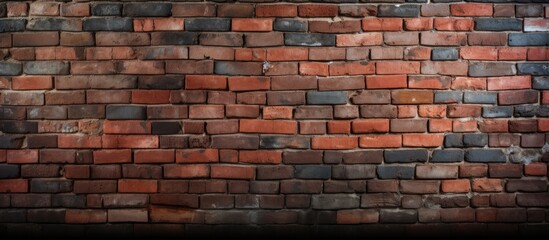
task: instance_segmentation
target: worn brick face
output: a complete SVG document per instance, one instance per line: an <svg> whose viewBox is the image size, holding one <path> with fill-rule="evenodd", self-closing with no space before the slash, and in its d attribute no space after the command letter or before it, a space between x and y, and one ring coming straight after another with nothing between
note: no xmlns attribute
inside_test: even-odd
<svg viewBox="0 0 549 240"><path fill-rule="evenodd" d="M344 237L430 236L533 235L547 230L549 200L547 178L549 115L549 6L541 0L418 0L274 1L268 0L214 1L96 1L3 1L0 8L0 235L10 237L71 235L101 236L224 236L230 233L254 238L277 236Z"/></svg>

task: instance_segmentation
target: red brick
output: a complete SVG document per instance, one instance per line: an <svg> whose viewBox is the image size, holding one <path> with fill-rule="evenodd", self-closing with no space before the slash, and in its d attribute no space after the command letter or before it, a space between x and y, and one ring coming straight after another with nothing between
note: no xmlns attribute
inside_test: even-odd
<svg viewBox="0 0 549 240"><path fill-rule="evenodd" d="M311 143L312 149L320 149L333 150L342 149L340 150L347 149L353 149L358 147L358 138L356 137L350 137L322 136L317 136L312 138L312 142Z"/></svg>
<svg viewBox="0 0 549 240"><path fill-rule="evenodd" d="M537 48L528 48L527 57L528 60L537 61L545 61L549 60L549 48L543 48L539 47Z"/></svg>
<svg viewBox="0 0 549 240"><path fill-rule="evenodd" d="M460 77L456 77L452 82L451 88L455 90L486 90L487 86L487 79L485 78L478 78Z"/></svg>
<svg viewBox="0 0 549 240"><path fill-rule="evenodd" d="M158 136L144 135L102 135L102 147L105 148L158 148L159 142Z"/></svg>
<svg viewBox="0 0 549 240"><path fill-rule="evenodd" d="M472 31L474 23L473 19L461 18L435 18L434 21L434 29L438 30L439 31Z"/></svg>
<svg viewBox="0 0 549 240"><path fill-rule="evenodd" d="M529 76L522 76L500 77L488 77L487 82L488 90L501 90L524 89L530 89L531 87L531 76L527 75Z"/></svg>
<svg viewBox="0 0 549 240"><path fill-rule="evenodd" d="M474 132L478 131L478 129L477 124L478 126L477 120L473 120L454 120L452 123L452 127L454 132Z"/></svg>
<svg viewBox="0 0 549 240"><path fill-rule="evenodd" d="M253 19L249 18L233 18L232 21L232 30L236 32L240 31L251 32L261 32L266 31L264 32L272 31L273 21L273 19L269 18L257 18Z"/></svg>
<svg viewBox="0 0 549 240"><path fill-rule="evenodd" d="M549 132L549 119L538 119L538 131L543 132Z"/></svg>
<svg viewBox="0 0 549 240"><path fill-rule="evenodd" d="M19 17L28 16L28 4L25 2L8 2L7 5L7 16L10 17Z"/></svg>
<svg viewBox="0 0 549 240"><path fill-rule="evenodd" d="M464 47L460 48L460 55L462 59L473 60L497 60L498 56L498 52L496 48L490 47L478 47L475 46L471 47Z"/></svg>
<svg viewBox="0 0 549 240"><path fill-rule="evenodd" d="M329 121L327 124L328 133L331 134L349 134L351 130L350 123L350 121L344 120L337 120L333 121Z"/></svg>
<svg viewBox="0 0 549 240"><path fill-rule="evenodd" d="M429 30L433 29L433 19L429 18L412 18L410 19L404 19L404 28L409 31L422 31Z"/></svg>
<svg viewBox="0 0 549 240"><path fill-rule="evenodd" d="M386 61L382 62L377 62L376 65L376 73L379 74L419 74L420 72L420 63L418 62L395 61L394 61Z"/></svg>
<svg viewBox="0 0 549 240"><path fill-rule="evenodd" d="M337 220L336 220L338 224L356 224L373 223L377 223L379 220L379 215L378 211L374 210L341 210L337 211Z"/></svg>
<svg viewBox="0 0 549 240"><path fill-rule="evenodd" d="M189 59L202 59L225 60L234 60L235 56L233 55L235 54L233 49L231 48L222 47L204 46L192 46L190 47L189 48Z"/></svg>
<svg viewBox="0 0 549 240"><path fill-rule="evenodd" d="M338 9L337 5L327 4L304 4L298 6L298 13L300 17L334 17L338 15Z"/></svg>
<svg viewBox="0 0 549 240"><path fill-rule="evenodd" d="M437 147L442 146L443 141L444 139L444 135L442 134L407 134L403 135L403 146L406 147Z"/></svg>
<svg viewBox="0 0 549 240"><path fill-rule="evenodd" d="M454 4L450 5L451 14L454 16L483 16L488 17L492 16L493 12L493 8L492 4L482 4L472 3L468 3L466 4Z"/></svg>
<svg viewBox="0 0 549 240"><path fill-rule="evenodd" d="M219 160L219 151L216 149L186 149L184 150L177 150L175 155L177 164L178 163L201 163L218 162Z"/></svg>
<svg viewBox="0 0 549 240"><path fill-rule="evenodd" d="M65 213L65 221L66 223L77 224L100 223L105 223L107 220L107 211L105 210L101 210L79 209L67 209Z"/></svg>
<svg viewBox="0 0 549 240"><path fill-rule="evenodd" d="M452 120L448 119L430 119L429 122L429 132L451 132L453 127L452 124Z"/></svg>
<svg viewBox="0 0 549 240"><path fill-rule="evenodd" d="M320 61L328 61L341 60L345 60L346 58L346 51L344 48L330 47L316 47L314 48L309 48L309 60ZM367 55L368 50L365 50ZM365 58L362 59L366 59L366 56Z"/></svg>
<svg viewBox="0 0 549 240"><path fill-rule="evenodd" d="M0 180L0 192L5 193L25 193L29 191L28 180L24 179L4 179Z"/></svg>
<svg viewBox="0 0 549 240"><path fill-rule="evenodd" d="M328 76L329 74L329 65L328 63L314 62L300 62L299 65L299 73L302 75L309 75L324 76Z"/></svg>
<svg viewBox="0 0 549 240"><path fill-rule="evenodd" d="M283 134L295 134L297 130L297 121L269 120L246 120L242 119L244 120L240 120L240 132L247 133L262 133Z"/></svg>
<svg viewBox="0 0 549 240"><path fill-rule="evenodd" d="M12 89L17 90L45 90L52 89L53 87L53 78L50 76L20 76L16 77L12 77Z"/></svg>
<svg viewBox="0 0 549 240"><path fill-rule="evenodd" d="M546 176L547 174L547 165L546 163L536 162L532 162L534 163L525 164L524 167L524 171L525 175L530 176Z"/></svg>
<svg viewBox="0 0 549 240"><path fill-rule="evenodd" d="M222 105L191 105L189 108L189 118L194 119L209 119L224 118L224 106Z"/></svg>
<svg viewBox="0 0 549 240"><path fill-rule="evenodd" d="M6 156L7 162L7 163L14 164L21 164L38 163L39 158L38 151L38 150L25 149L22 149L18 150L7 150Z"/></svg>
<svg viewBox="0 0 549 240"><path fill-rule="evenodd" d="M260 4L262 5L257 5L255 11L256 16L261 17L296 17L297 15L297 5L289 4Z"/></svg>
<svg viewBox="0 0 549 240"><path fill-rule="evenodd" d="M443 180L441 184L441 191L445 193L465 193L470 192L471 188L471 185L470 180L466 179L460 179L458 180Z"/></svg>
<svg viewBox="0 0 549 240"><path fill-rule="evenodd" d="M132 160L132 155L131 150L127 149L123 149L125 150L97 150L93 152L93 157L95 165L96 164L104 164L125 163L130 163Z"/></svg>
<svg viewBox="0 0 549 240"><path fill-rule="evenodd" d="M174 158L174 150L166 149L167 150L156 149L154 150L138 150L134 151L134 162L138 164L157 163L173 163L175 159Z"/></svg>
<svg viewBox="0 0 549 240"><path fill-rule="evenodd" d="M177 17L200 17L215 16L216 14L216 8L214 4L204 3L181 3L183 4L174 3L172 6L172 16Z"/></svg>
<svg viewBox="0 0 549 240"><path fill-rule="evenodd" d="M500 179L476 178L478 179L473 179L472 184L472 188L474 192L499 192L503 191L503 181Z"/></svg>
<svg viewBox="0 0 549 240"><path fill-rule="evenodd" d="M357 20L343 20L339 21L309 21L308 32L330 33L348 33L359 32L361 29L361 22Z"/></svg>
<svg viewBox="0 0 549 240"><path fill-rule="evenodd" d="M442 76L429 76L425 75L423 76L409 76L408 81L409 88L420 89L449 89L450 87L451 82L451 78Z"/></svg>
<svg viewBox="0 0 549 240"><path fill-rule="evenodd" d="M362 29L365 31L398 31L402 30L402 27L403 23L401 18L366 18L362 20Z"/></svg>
<svg viewBox="0 0 549 240"><path fill-rule="evenodd" d="M258 49L256 48L252 49L242 48L238 48L240 49L235 49L235 60L240 61L263 61L267 60L266 49Z"/></svg>
<svg viewBox="0 0 549 240"><path fill-rule="evenodd" d="M133 22L135 32L148 31L180 31L184 30L184 19L176 18L165 18L167 19L160 18L155 19L134 19Z"/></svg>
<svg viewBox="0 0 549 240"><path fill-rule="evenodd" d="M431 118L444 118L446 115L446 106L442 105L420 105L419 108L418 112L420 117Z"/></svg>
<svg viewBox="0 0 549 240"><path fill-rule="evenodd" d="M527 56L527 49L525 48L514 48L506 47L508 48L503 47L505 48L499 48L498 51L498 59L501 60L525 60Z"/></svg>
<svg viewBox="0 0 549 240"><path fill-rule="evenodd" d="M266 77L229 77L228 80L229 89L232 91L244 91L265 90L269 90L270 88L270 78Z"/></svg>
<svg viewBox="0 0 549 240"><path fill-rule="evenodd" d="M398 108L398 118L413 118L417 116L418 109L417 106L397 106Z"/></svg>
<svg viewBox="0 0 549 240"><path fill-rule="evenodd" d="M482 132L507 132L508 130L508 120L493 120L485 119L481 122L479 122L479 130Z"/></svg>
<svg viewBox="0 0 549 240"><path fill-rule="evenodd" d="M359 139L359 146L362 148L398 148L402 146L402 135L364 135L366 136L361 136Z"/></svg>
<svg viewBox="0 0 549 240"><path fill-rule="evenodd" d="M325 134L326 132L326 123L321 121L315 122L317 121L313 122L308 121L306 122L300 122L299 125L300 134Z"/></svg>
<svg viewBox="0 0 549 240"><path fill-rule="evenodd" d="M164 178L202 178L210 176L210 169L208 165L202 164L190 164L186 165L166 165L163 167L164 173Z"/></svg>
<svg viewBox="0 0 549 240"><path fill-rule="evenodd" d="M286 61L307 60L308 58L308 49L306 48L294 48L292 47L288 48L284 47L286 48L273 48L267 49L267 60L272 61Z"/></svg>
<svg viewBox="0 0 549 240"><path fill-rule="evenodd" d="M375 64L372 62L335 62L329 64L329 72L331 76L338 75L356 75L373 74L375 71Z"/></svg>
<svg viewBox="0 0 549 240"><path fill-rule="evenodd" d="M282 161L282 152L280 151L262 150L255 150L251 151L245 150L243 150L239 152L239 162L254 164L280 164Z"/></svg>
<svg viewBox="0 0 549 240"><path fill-rule="evenodd" d="M101 144L102 144L100 136L96 136L74 135L59 135L58 138L58 147L61 148L101 148Z"/></svg>
<svg viewBox="0 0 549 240"><path fill-rule="evenodd" d="M293 107L279 106L273 107L269 107L265 106L267 107L263 107L263 119L291 119L293 115Z"/></svg>
<svg viewBox="0 0 549 240"><path fill-rule="evenodd" d="M383 40L383 37L381 33L363 33L359 34L341 34L336 36L336 45L339 46L345 47L352 46L364 46L381 45Z"/></svg>
<svg viewBox="0 0 549 240"><path fill-rule="evenodd" d="M468 105L462 104L460 105L448 105L448 110L447 108L448 116L449 117L478 117L481 115L482 107L479 105Z"/></svg>
<svg viewBox="0 0 549 240"><path fill-rule="evenodd" d="M142 121L135 121L132 120L128 121L103 121L103 132L110 134L151 134L151 127L150 122Z"/></svg>
<svg viewBox="0 0 549 240"><path fill-rule="evenodd" d="M230 179L253 179L255 176L255 172L256 170L254 166L247 166L225 165L212 165L211 168L211 177L213 178Z"/></svg>
<svg viewBox="0 0 549 240"><path fill-rule="evenodd" d="M38 60L84 60L84 52L82 48L62 47L47 47L45 48L39 48L35 49L35 59Z"/></svg>
<svg viewBox="0 0 549 240"><path fill-rule="evenodd" d="M149 180L125 179L123 180L118 180L118 192L123 193L153 193L158 192L158 185L157 180Z"/></svg>
<svg viewBox="0 0 549 240"><path fill-rule="evenodd" d="M395 104L422 104L433 103L433 101L434 95L432 91L416 90L397 90L392 92L392 103Z"/></svg>
<svg viewBox="0 0 549 240"><path fill-rule="evenodd" d="M379 133L388 132L389 130L389 120L385 119L371 119L367 120L358 120L352 121L352 132L355 133Z"/></svg>

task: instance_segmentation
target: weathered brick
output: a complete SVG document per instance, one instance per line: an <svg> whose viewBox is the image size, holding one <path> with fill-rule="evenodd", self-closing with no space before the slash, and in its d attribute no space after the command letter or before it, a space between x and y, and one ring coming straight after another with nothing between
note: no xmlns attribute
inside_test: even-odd
<svg viewBox="0 0 549 240"><path fill-rule="evenodd" d="M475 19L475 30L486 31L518 31L522 30L522 21L519 19L506 19L500 18L502 19L494 18L478 18L480 19Z"/></svg>
<svg viewBox="0 0 549 240"><path fill-rule="evenodd" d="M336 46L336 35L332 34L310 33L286 33L284 39L285 44L291 46Z"/></svg>
<svg viewBox="0 0 549 240"><path fill-rule="evenodd" d="M124 5L123 12L123 16L129 16L136 17L134 16L152 17L171 16L172 5L169 3L153 3L149 4L145 3L130 3Z"/></svg>
<svg viewBox="0 0 549 240"><path fill-rule="evenodd" d="M509 34L509 38L508 40L509 46L548 46L549 42L548 38L549 34L545 33L511 33Z"/></svg>
<svg viewBox="0 0 549 240"><path fill-rule="evenodd" d="M131 19L127 18L114 18L110 19L104 18L90 18L86 19L82 22L84 32L85 31L133 31L133 24ZM64 28L59 30L65 30Z"/></svg>
<svg viewBox="0 0 549 240"><path fill-rule="evenodd" d="M27 25L27 29L34 30L53 31L51 30L70 31L82 31L83 25L81 21L70 19L45 18L36 18L29 21Z"/></svg>
<svg viewBox="0 0 549 240"><path fill-rule="evenodd" d="M278 18L274 21L273 28L273 29L277 31L290 32L303 32L307 31L308 27L308 25L306 21L294 19L288 19Z"/></svg>
<svg viewBox="0 0 549 240"><path fill-rule="evenodd" d="M101 16L121 16L122 14L122 4L110 3L99 3L97 4L93 4L91 9L92 15Z"/></svg>

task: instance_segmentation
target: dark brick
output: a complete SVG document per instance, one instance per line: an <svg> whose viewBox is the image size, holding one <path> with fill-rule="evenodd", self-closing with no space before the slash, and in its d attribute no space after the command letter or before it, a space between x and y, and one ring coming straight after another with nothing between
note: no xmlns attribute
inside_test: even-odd
<svg viewBox="0 0 549 240"><path fill-rule="evenodd" d="M401 163L422 162L426 162L428 159L428 152L429 151L421 149L423 150L385 150L384 157L386 163Z"/></svg>
<svg viewBox="0 0 549 240"><path fill-rule="evenodd" d="M249 33L245 34L245 46L248 47L259 47L274 46L278 46L283 45L283 34L278 32L269 32L267 33Z"/></svg>
<svg viewBox="0 0 549 240"><path fill-rule="evenodd" d="M208 46L242 46L244 42L243 37L243 35L238 33L201 33L199 38L200 42L201 45Z"/></svg>
<svg viewBox="0 0 549 240"><path fill-rule="evenodd" d="M141 17L166 17L171 16L172 3L129 3L124 6L123 10L124 16Z"/></svg>
<svg viewBox="0 0 549 240"><path fill-rule="evenodd" d="M228 3L228 4L217 5L217 17L238 17L240 18L253 17L254 13L254 6L251 4L241 4Z"/></svg>
<svg viewBox="0 0 549 240"><path fill-rule="evenodd" d="M18 178L20 174L20 169L18 165L14 165L2 164L0 166L0 179L13 178Z"/></svg>
<svg viewBox="0 0 549 240"><path fill-rule="evenodd" d="M541 180L519 180L509 179L507 182L506 186L506 190L509 192L518 192L516 191L525 192L546 192L547 190L547 185L545 181Z"/></svg>
<svg viewBox="0 0 549 240"><path fill-rule="evenodd" d="M45 135L39 134L41 135L28 135L27 138L27 144L28 148L56 148L57 146L57 136L55 135Z"/></svg>
<svg viewBox="0 0 549 240"><path fill-rule="evenodd" d="M91 10L93 15L100 16L120 16L122 13L122 4L110 3L98 3L92 5L92 9Z"/></svg>
<svg viewBox="0 0 549 240"><path fill-rule="evenodd" d="M22 71L22 64L20 63L1 62L0 62L0 75L9 76L20 75Z"/></svg>
<svg viewBox="0 0 549 240"><path fill-rule="evenodd" d="M29 222L46 223L64 223L65 221L65 209L32 209L27 211L27 221Z"/></svg>
<svg viewBox="0 0 549 240"><path fill-rule="evenodd" d="M466 147L482 147L487 145L488 143L488 135L486 134L481 134L483 133L479 134L464 134L463 137L463 142Z"/></svg>
<svg viewBox="0 0 549 240"><path fill-rule="evenodd" d="M21 120L25 119L26 115L26 112L24 107L18 107L2 106L4 107L0 107L0 119L7 120Z"/></svg>
<svg viewBox="0 0 549 240"><path fill-rule="evenodd" d="M257 174L256 178L259 180L265 180L284 179L289 179L293 178L294 174L294 168L290 166L261 166L257 167Z"/></svg>
<svg viewBox="0 0 549 240"><path fill-rule="evenodd" d="M7 7L6 3L0 3L0 17L5 17L7 14Z"/></svg>
<svg viewBox="0 0 549 240"><path fill-rule="evenodd" d="M38 133L38 122L18 121L0 121L0 131L1 131L5 133Z"/></svg>
<svg viewBox="0 0 549 240"><path fill-rule="evenodd" d="M549 45L549 33L510 33L508 38L508 42L510 46L545 46Z"/></svg>
<svg viewBox="0 0 549 240"><path fill-rule="evenodd" d="M101 119L105 117L105 106L103 105L71 105L73 106L68 106L68 115L69 119Z"/></svg>
<svg viewBox="0 0 549 240"><path fill-rule="evenodd" d="M542 5L532 4L525 4L523 5L516 5L516 9L515 16L520 18L525 17L542 17L543 15L543 7ZM537 1L538 2L544 2L542 1ZM536 2L536 1L532 1L532 2ZM523 1L526 2L528 1Z"/></svg>
<svg viewBox="0 0 549 240"><path fill-rule="evenodd" d="M325 181L324 184L324 193L362 193L366 192L366 181L360 180L346 180L336 181L333 180L329 181Z"/></svg>
<svg viewBox="0 0 549 240"><path fill-rule="evenodd" d="M462 101L463 97L463 92L453 91L437 91L435 92L434 101L436 103L459 103Z"/></svg>
<svg viewBox="0 0 549 240"><path fill-rule="evenodd" d="M152 130L152 134L157 135L176 134L180 133L182 129L180 123L178 122L152 122L151 124Z"/></svg>
<svg viewBox="0 0 549 240"><path fill-rule="evenodd" d="M51 205L51 195L47 194L12 194L11 197L11 207L22 208L31 208L46 207L50 207Z"/></svg>
<svg viewBox="0 0 549 240"><path fill-rule="evenodd" d="M514 116L517 117L534 117L538 111L538 106L530 105L521 105L519 106L515 106L514 109Z"/></svg>
<svg viewBox="0 0 549 240"><path fill-rule="evenodd" d="M378 17L419 17L420 7L419 5L380 5L378 8Z"/></svg>
<svg viewBox="0 0 549 240"><path fill-rule="evenodd" d="M518 104L537 103L538 101L538 97L539 91L533 90L516 90L512 91L500 91L498 94L498 99L499 105L513 105Z"/></svg>
<svg viewBox="0 0 549 240"><path fill-rule="evenodd" d="M469 162L489 163L506 162L507 158L503 151L498 149L470 149L466 151L465 159Z"/></svg>
<svg viewBox="0 0 549 240"><path fill-rule="evenodd" d="M66 119L67 117L67 108L62 106L44 106L40 107L31 107L27 109L28 113L27 112L28 119L49 119L53 120Z"/></svg>
<svg viewBox="0 0 549 240"><path fill-rule="evenodd" d="M497 102L497 93L495 92L465 92L464 95L464 103L488 104L496 104Z"/></svg>
<svg viewBox="0 0 549 240"><path fill-rule="evenodd" d="M520 74L529 74L537 76L542 75L549 75L549 67L544 63L517 63L519 75ZM547 36L548 41L546 45L549 45L549 33Z"/></svg>
<svg viewBox="0 0 549 240"><path fill-rule="evenodd" d="M393 165L395 166L385 165L381 165L377 167L377 174L380 179L413 179L415 174L415 167L411 166L401 166Z"/></svg>
<svg viewBox="0 0 549 240"><path fill-rule="evenodd" d="M0 222L3 223L21 223L26 221L27 210L25 209L0 209Z"/></svg>
<svg viewBox="0 0 549 240"><path fill-rule="evenodd" d="M418 220L417 211L413 210L395 210L384 209L380 210L380 223L416 223Z"/></svg>
<svg viewBox="0 0 549 240"><path fill-rule="evenodd" d="M52 196L52 207L76 208L85 208L86 204L86 197L85 195L63 194L55 194L53 195Z"/></svg>
<svg viewBox="0 0 549 240"><path fill-rule="evenodd" d="M348 164L371 164L373 163L378 164L382 163L383 159L383 151L379 150L358 150L356 151L352 151L344 152L342 157L343 163Z"/></svg>
<svg viewBox="0 0 549 240"><path fill-rule="evenodd" d="M7 32L15 32L24 31L25 29L25 20L21 19L0 19L0 33Z"/></svg>
<svg viewBox="0 0 549 240"><path fill-rule="evenodd" d="M545 193L537 193L533 194L517 194L517 203L519 206L530 207L549 207L549 194Z"/></svg>
<svg viewBox="0 0 549 240"><path fill-rule="evenodd" d="M277 91L275 92L268 92L267 95L268 105L286 105L284 106L293 105L300 105L305 104L305 93L303 92L291 92L281 91Z"/></svg>
<svg viewBox="0 0 549 240"><path fill-rule="evenodd" d="M299 166L295 166L295 177L301 179L329 179L331 176L331 167L329 166L317 165L297 165Z"/></svg>
<svg viewBox="0 0 549 240"><path fill-rule="evenodd" d="M536 115L539 117L549 117L549 106L545 105L542 105L538 107Z"/></svg>
<svg viewBox="0 0 549 240"><path fill-rule="evenodd" d="M532 88L535 89L545 90L549 90L549 76L537 76L533 78L532 84ZM520 67L519 70L520 72Z"/></svg>
<svg viewBox="0 0 549 240"><path fill-rule="evenodd" d="M149 196L142 194L106 194L102 196L103 200L103 206L106 208L127 208L129 207L133 208L138 207L146 207L149 202ZM151 197L155 195L151 195ZM106 182L108 181L103 181Z"/></svg>
<svg viewBox="0 0 549 240"><path fill-rule="evenodd" d="M478 18L476 19L475 20L475 30L484 31L521 31L522 29L522 20L518 19L504 18Z"/></svg>
<svg viewBox="0 0 549 240"><path fill-rule="evenodd" d="M133 23L132 19L128 18L89 18L83 20L83 30L86 31L124 31L129 32L133 31Z"/></svg>
<svg viewBox="0 0 549 240"><path fill-rule="evenodd" d="M440 61L449 60L457 60L458 58L458 52L456 48L434 48L431 53L432 55L432 60Z"/></svg>
<svg viewBox="0 0 549 240"><path fill-rule="evenodd" d="M122 170L122 176L125 178L131 178L152 179L157 179L162 178L162 166L147 165L138 164L140 165L134 165L126 164L128 165L123 165Z"/></svg>
<svg viewBox="0 0 549 240"><path fill-rule="evenodd" d="M70 192L72 189L72 181L68 180L48 179L32 179L30 182L30 190L31 192L42 193L51 193L66 192Z"/></svg>
<svg viewBox="0 0 549 240"><path fill-rule="evenodd" d="M97 165L95 166L91 166L91 178L94 179L117 179L122 177L121 172L121 166L117 165Z"/></svg>
<svg viewBox="0 0 549 240"><path fill-rule="evenodd" d="M285 148L298 149L306 149L310 148L310 138L305 136L285 136L271 135L273 136L265 135L261 135L260 142L260 148L271 149Z"/></svg>
<svg viewBox="0 0 549 240"><path fill-rule="evenodd" d="M289 46L335 46L336 42L336 35L332 34L307 33L286 33L284 38L285 40L285 44Z"/></svg>
<svg viewBox="0 0 549 240"><path fill-rule="evenodd" d="M391 105L361 105L360 108L360 113L361 117L366 118L396 118L398 114L397 110L397 106Z"/></svg>
<svg viewBox="0 0 549 240"><path fill-rule="evenodd" d="M488 118L502 118L511 117L513 114L513 109L512 107L504 106L495 106L493 107L483 107L482 114L483 117Z"/></svg>
<svg viewBox="0 0 549 240"><path fill-rule="evenodd" d="M324 91L320 92L316 91L311 91L307 92L307 104L317 105L336 104L346 104L348 99L348 96L346 91Z"/></svg>
<svg viewBox="0 0 549 240"><path fill-rule="evenodd" d="M263 63L259 62L234 62L220 61L216 61L214 67L214 73L222 75L263 75Z"/></svg>
<svg viewBox="0 0 549 240"><path fill-rule="evenodd" d="M227 135L223 136L211 136L212 141L211 145L213 148L228 149L257 149L259 146L259 136L255 135Z"/></svg>
<svg viewBox="0 0 549 240"><path fill-rule="evenodd" d="M401 202L401 198L398 194L392 193L377 193L375 194L363 194L361 198L361 207L364 208L374 208L393 207L391 208L399 207Z"/></svg>
<svg viewBox="0 0 549 240"><path fill-rule="evenodd" d="M274 194L278 193L279 189L279 182L277 181L251 181L250 184L250 193L270 194Z"/></svg>
<svg viewBox="0 0 549 240"><path fill-rule="evenodd" d="M333 111L332 107L316 106L301 106L296 108L295 113L295 119L332 119L333 117Z"/></svg>
<svg viewBox="0 0 549 240"><path fill-rule="evenodd" d="M184 76L169 76L163 75L161 76L140 76L138 79L138 87L142 89L158 89L173 90L182 89L184 85Z"/></svg>
<svg viewBox="0 0 549 240"><path fill-rule="evenodd" d="M185 19L185 30L188 31L210 31L214 32L225 31L230 31L231 27L231 19L227 18L226 19L220 18L198 18L196 19Z"/></svg>
<svg viewBox="0 0 549 240"><path fill-rule="evenodd" d="M376 176L376 167L373 165L352 165L348 166L333 166L332 169L332 178L335 179L368 179L375 178Z"/></svg>
<svg viewBox="0 0 549 240"><path fill-rule="evenodd" d="M274 25L273 28L275 31L288 32L306 32L308 27L307 21L294 19L283 19L278 18L274 21Z"/></svg>
<svg viewBox="0 0 549 240"><path fill-rule="evenodd" d="M469 76L481 77L492 76L498 76L515 75L517 71L514 63L496 62L478 62L474 63L470 63L468 73L469 71Z"/></svg>
<svg viewBox="0 0 549 240"><path fill-rule="evenodd" d="M366 90L360 92L356 95L351 98L353 104L386 104L391 103L391 95L390 91L382 90Z"/></svg>
<svg viewBox="0 0 549 240"><path fill-rule="evenodd" d="M36 18L29 21L27 25L27 29L32 30L56 31L82 31L82 23L79 21L74 19L56 18ZM133 31L133 26L132 29Z"/></svg>
<svg viewBox="0 0 549 240"><path fill-rule="evenodd" d="M31 61L25 63L23 70L25 74L34 75L64 75L69 74L69 64L65 62L59 61Z"/></svg>
<svg viewBox="0 0 549 240"><path fill-rule="evenodd" d="M106 118L109 119L124 120L135 119L137 120L142 119L146 119L146 108L145 106L123 105L108 105L106 109Z"/></svg>
<svg viewBox="0 0 549 240"><path fill-rule="evenodd" d="M313 209L329 209L327 210L344 209L357 208L360 204L360 197L356 195L334 194L326 194L324 195L313 195L311 201L311 205Z"/></svg>
<svg viewBox="0 0 549 240"><path fill-rule="evenodd" d="M431 162L436 163L460 162L464 161L464 151L462 150L451 150L445 149L447 150L434 150L432 154L432 157Z"/></svg>
<svg viewBox="0 0 549 240"><path fill-rule="evenodd" d="M198 35L197 33L189 32L154 32L151 36L152 45L192 45L197 44Z"/></svg>

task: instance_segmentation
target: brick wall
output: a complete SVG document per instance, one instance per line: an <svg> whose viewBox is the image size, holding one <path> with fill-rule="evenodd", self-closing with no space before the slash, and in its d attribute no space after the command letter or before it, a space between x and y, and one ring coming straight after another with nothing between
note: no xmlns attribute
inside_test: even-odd
<svg viewBox="0 0 549 240"><path fill-rule="evenodd" d="M540 0L503 1L499 0L430 0L384 0L312 1L292 1L277 3L268 0L226 1L93 2L81 1L12 1L0 3L0 233L5 234L138 234L225 234L229 232L250 235L313 233L320 234L450 234L481 233L520 234L547 230L549 199L547 176L549 117L549 5Z"/></svg>

